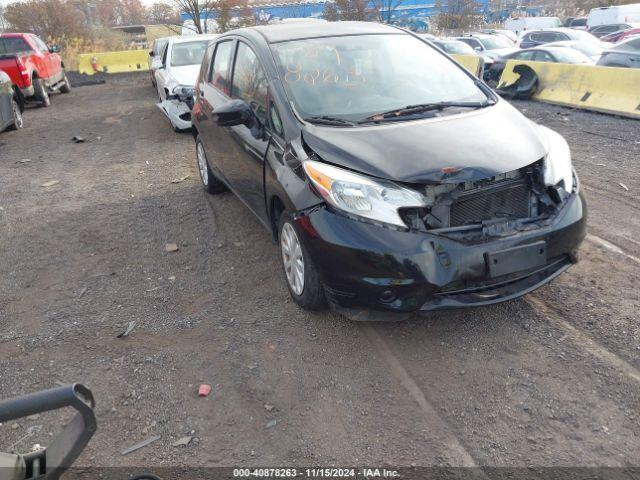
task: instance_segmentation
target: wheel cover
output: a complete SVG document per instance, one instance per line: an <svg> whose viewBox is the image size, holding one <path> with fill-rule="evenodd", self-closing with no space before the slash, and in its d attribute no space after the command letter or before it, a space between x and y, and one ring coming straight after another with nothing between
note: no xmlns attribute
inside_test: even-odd
<svg viewBox="0 0 640 480"><path fill-rule="evenodd" d="M18 128L22 128L23 126L23 117L19 106L15 100L12 101L12 102L14 121L14 125Z"/></svg>
<svg viewBox="0 0 640 480"><path fill-rule="evenodd" d="M282 230L280 243L284 268L288 283L292 291L297 295L301 295L304 289L304 258L302 252L301 245L293 226L289 223L285 223Z"/></svg>
<svg viewBox="0 0 640 480"><path fill-rule="evenodd" d="M209 183L208 174L208 167L203 145L199 142L197 145L197 157L198 167L202 182L207 187Z"/></svg>

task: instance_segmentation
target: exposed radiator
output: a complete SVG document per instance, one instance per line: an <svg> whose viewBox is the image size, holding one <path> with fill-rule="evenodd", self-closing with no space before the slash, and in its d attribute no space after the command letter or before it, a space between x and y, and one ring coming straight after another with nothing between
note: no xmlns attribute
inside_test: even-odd
<svg viewBox="0 0 640 480"><path fill-rule="evenodd" d="M450 226L453 227L479 223L483 221L498 218L506 218L510 219L525 218L530 217L530 191L525 181L517 184L507 185L465 195L459 198L451 205L450 214Z"/></svg>

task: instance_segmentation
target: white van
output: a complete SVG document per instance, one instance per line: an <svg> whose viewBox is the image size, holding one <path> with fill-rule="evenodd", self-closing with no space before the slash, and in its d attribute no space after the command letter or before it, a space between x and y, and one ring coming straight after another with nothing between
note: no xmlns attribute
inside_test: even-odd
<svg viewBox="0 0 640 480"><path fill-rule="evenodd" d="M596 8L592 9L588 17L587 24L589 28L602 25L629 23L640 22L640 3L633 4Z"/></svg>
<svg viewBox="0 0 640 480"><path fill-rule="evenodd" d="M547 28L555 28L563 26L561 20L557 17L523 17L519 18L508 19L505 23L505 29L512 31L519 35L528 30L535 30Z"/></svg>

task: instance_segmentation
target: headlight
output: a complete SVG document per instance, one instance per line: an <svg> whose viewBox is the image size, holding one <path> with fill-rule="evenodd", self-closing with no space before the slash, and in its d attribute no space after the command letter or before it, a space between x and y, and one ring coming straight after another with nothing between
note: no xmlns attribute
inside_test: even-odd
<svg viewBox="0 0 640 480"><path fill-rule="evenodd" d="M176 95L181 98L187 98L195 96L195 86L179 85L173 89L173 94Z"/></svg>
<svg viewBox="0 0 640 480"><path fill-rule="evenodd" d="M548 152L544 162L544 176L545 184L549 186L555 186L562 182L561 187L562 185L566 192L571 193L573 189L573 175L570 149L565 139L555 131L541 126L542 133L546 137Z"/></svg>
<svg viewBox="0 0 640 480"><path fill-rule="evenodd" d="M336 208L351 214L373 220L406 228L407 226L398 213L398 209L404 207L420 207L425 206L425 202L421 194L388 181L374 179L323 163L309 160L302 164L308 177L319 192L327 202Z"/></svg>

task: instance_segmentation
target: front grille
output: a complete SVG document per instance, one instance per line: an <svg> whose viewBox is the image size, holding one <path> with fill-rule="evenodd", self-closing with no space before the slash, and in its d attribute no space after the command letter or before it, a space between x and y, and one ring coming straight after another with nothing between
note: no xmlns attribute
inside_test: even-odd
<svg viewBox="0 0 640 480"><path fill-rule="evenodd" d="M509 219L526 218L530 216L530 191L525 181L514 184L494 188L480 192L459 197L451 206L450 213L450 226L455 227L479 223L483 221L498 218L505 218Z"/></svg>

